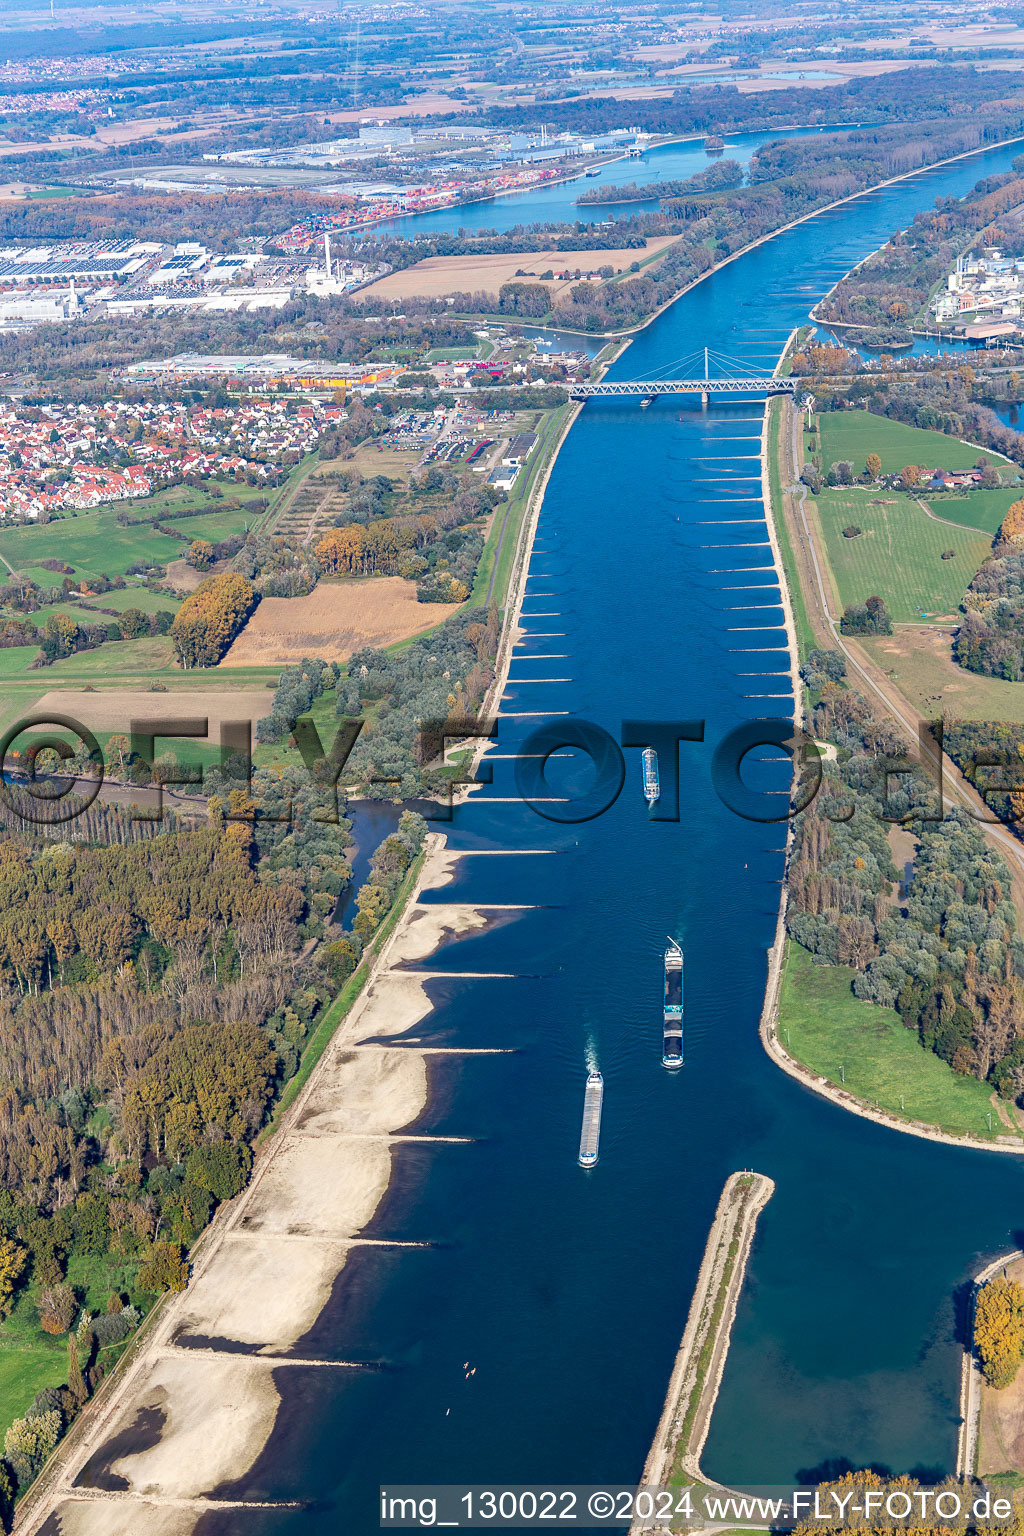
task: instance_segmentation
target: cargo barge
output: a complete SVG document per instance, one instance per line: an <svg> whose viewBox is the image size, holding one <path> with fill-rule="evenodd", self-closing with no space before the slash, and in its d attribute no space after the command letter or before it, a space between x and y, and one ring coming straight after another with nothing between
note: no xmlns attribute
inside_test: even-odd
<svg viewBox="0 0 1024 1536"><path fill-rule="evenodd" d="M579 1164L584 1167L593 1167L598 1159L603 1101L603 1079L601 1073L595 1069L589 1073L586 1086L579 1154Z"/></svg>
<svg viewBox="0 0 1024 1536"><path fill-rule="evenodd" d="M660 798L660 780L657 753L654 748L649 746L644 748L642 755L644 796L649 805L654 803Z"/></svg>
<svg viewBox="0 0 1024 1536"><path fill-rule="evenodd" d="M680 947L676 941L670 939L664 957L663 1055L661 1064L669 1070L675 1070L683 1065L683 1025L684 1021L683 998L683 955Z"/></svg>

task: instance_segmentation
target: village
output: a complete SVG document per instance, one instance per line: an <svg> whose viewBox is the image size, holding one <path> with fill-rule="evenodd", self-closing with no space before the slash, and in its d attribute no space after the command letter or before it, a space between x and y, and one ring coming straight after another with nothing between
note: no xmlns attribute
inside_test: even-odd
<svg viewBox="0 0 1024 1536"><path fill-rule="evenodd" d="M158 489L187 480L231 479L246 485L276 484L287 467L315 448L324 425L346 415L338 405L248 399L238 404L213 407L173 400L134 404L111 400L98 407L60 403L34 407L0 404L0 520L47 522L52 516L151 495Z"/></svg>

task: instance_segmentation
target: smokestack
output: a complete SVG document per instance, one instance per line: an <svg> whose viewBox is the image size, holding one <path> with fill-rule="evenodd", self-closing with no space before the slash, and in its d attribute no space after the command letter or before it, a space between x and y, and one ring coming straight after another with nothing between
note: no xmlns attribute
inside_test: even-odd
<svg viewBox="0 0 1024 1536"><path fill-rule="evenodd" d="M330 237L329 232L325 231L324 236L324 246L326 274L329 279L332 275Z"/></svg>

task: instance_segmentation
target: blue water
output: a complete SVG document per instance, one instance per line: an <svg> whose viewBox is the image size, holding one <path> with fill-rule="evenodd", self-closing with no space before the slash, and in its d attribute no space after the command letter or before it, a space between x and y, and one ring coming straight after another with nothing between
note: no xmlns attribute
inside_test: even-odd
<svg viewBox="0 0 1024 1536"><path fill-rule="evenodd" d="M601 186L634 183L640 186L667 179L682 179L707 168L723 154L707 155L701 139L651 148L641 160L620 159L607 163L597 177L587 177L446 210L415 215L375 225L371 234L413 238L417 235L485 228L502 232L524 223L580 220L587 224L656 210L653 201L576 206L581 193ZM754 151L762 144L824 131L815 127L793 130L731 135L726 139L725 156L747 166Z"/></svg>
<svg viewBox="0 0 1024 1536"><path fill-rule="evenodd" d="M628 401L591 402L572 430L552 476L539 526L490 785L457 812L449 840L458 850L515 849L514 857L467 856L437 900L533 904L432 957L428 968L453 974L427 983L437 1011L412 1032L427 1043L513 1047L513 1055L431 1057L431 1100L416 1129L476 1138L471 1145L407 1143L394 1151L394 1179L371 1232L437 1245L417 1250L360 1249L343 1272L329 1307L297 1352L385 1361L378 1372L279 1371L283 1407L265 1456L236 1489L249 1497L312 1498L309 1512L205 1516L203 1533L372 1532L379 1483L636 1480L650 1445L714 1207L726 1174L750 1166L773 1176L778 1190L762 1216L703 1466L722 1481L785 1483L839 1459L906 1472L951 1470L956 1440L958 1372L955 1298L981 1257L1013 1244L1024 1207L1024 1172L1015 1159L917 1142L844 1113L779 1073L760 1048L757 1027L782 872L780 828L739 819L719 802L709 779L713 747L740 721L791 710L786 647L757 476L761 403L716 403L704 413L661 399L645 411ZM616 369L619 378L644 374L705 343L766 368L814 301L852 264L939 195L958 195L1014 157L1011 147L881 190L778 237L713 275L637 336ZM707 740L680 747L684 790L678 823L650 822L641 794L639 751L628 750L626 788L608 813L578 825L557 825L516 801L510 754L544 714L560 711L598 723L617 738L622 717L704 718ZM660 1068L661 954L671 933L686 952L687 1065L673 1076ZM588 1052L607 1079L600 1164L584 1174L575 1157ZM768 788L782 784L779 766L765 763L746 776ZM565 785L576 765L562 760L552 778Z"/></svg>

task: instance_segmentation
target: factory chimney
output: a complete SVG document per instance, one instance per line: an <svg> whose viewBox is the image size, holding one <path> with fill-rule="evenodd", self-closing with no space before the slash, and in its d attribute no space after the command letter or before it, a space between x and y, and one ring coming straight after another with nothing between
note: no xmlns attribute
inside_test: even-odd
<svg viewBox="0 0 1024 1536"><path fill-rule="evenodd" d="M332 275L330 236L326 230L324 236L324 247L326 275L329 280Z"/></svg>

